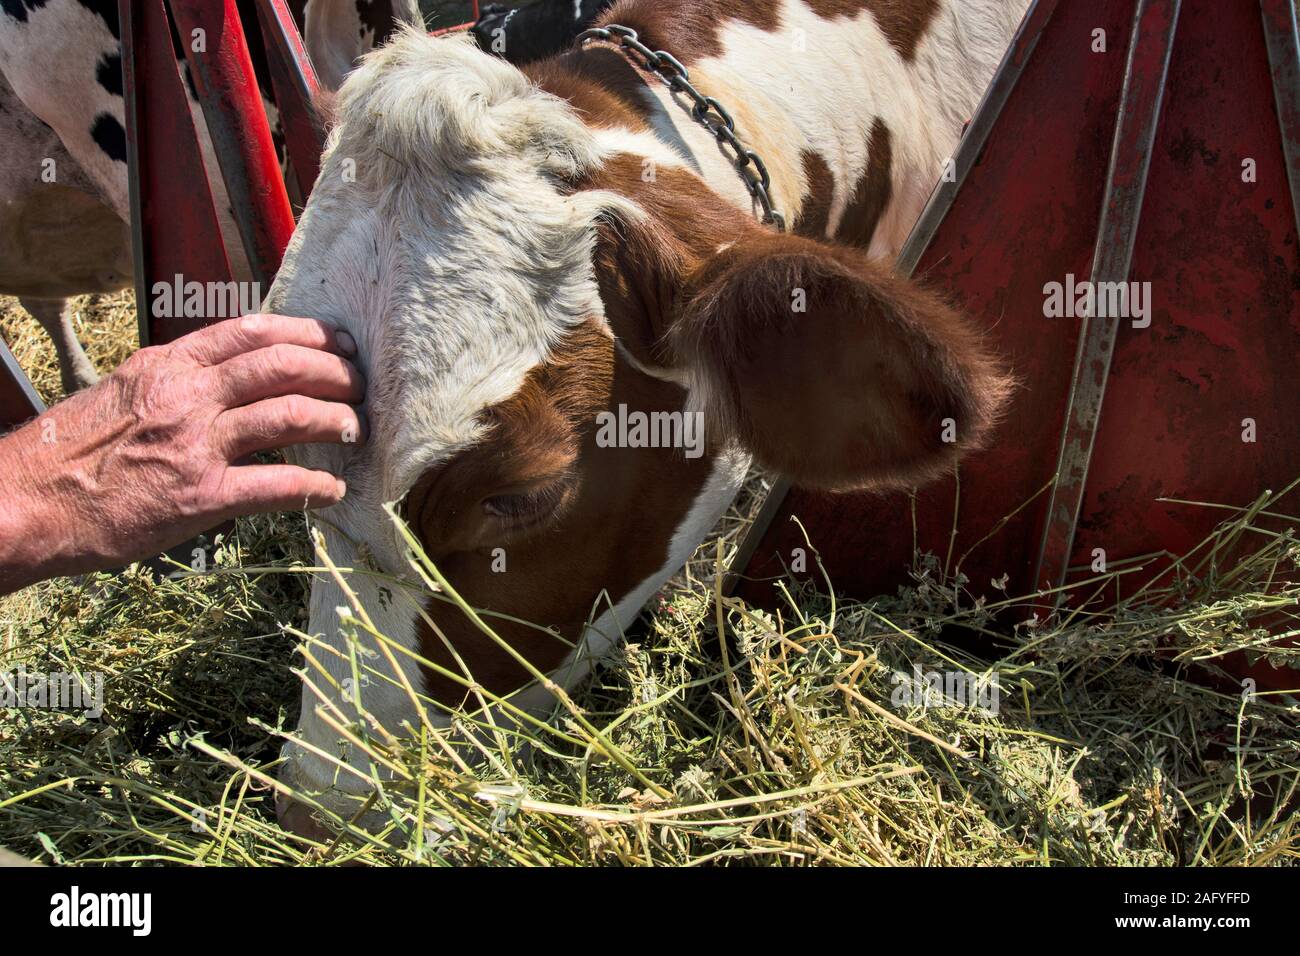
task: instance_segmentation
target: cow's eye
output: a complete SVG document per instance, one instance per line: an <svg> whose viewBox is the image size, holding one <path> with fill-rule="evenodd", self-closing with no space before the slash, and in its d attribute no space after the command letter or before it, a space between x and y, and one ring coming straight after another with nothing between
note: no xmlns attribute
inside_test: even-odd
<svg viewBox="0 0 1300 956"><path fill-rule="evenodd" d="M536 525L551 516L565 502L570 484L564 480L555 480L543 484L505 493L501 493L483 499L482 506L485 513L493 517L512 530L518 530Z"/></svg>

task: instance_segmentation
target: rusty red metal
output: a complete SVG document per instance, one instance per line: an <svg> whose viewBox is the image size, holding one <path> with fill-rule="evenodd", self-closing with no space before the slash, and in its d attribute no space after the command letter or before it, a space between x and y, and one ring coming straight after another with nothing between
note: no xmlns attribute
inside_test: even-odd
<svg viewBox="0 0 1300 956"><path fill-rule="evenodd" d="M316 107L319 90L318 80L292 16L284 0L257 0L257 15L266 52L268 69L285 141L286 151L296 178L298 196L307 197L317 177L325 138L323 123Z"/></svg>
<svg viewBox="0 0 1300 956"><path fill-rule="evenodd" d="M1094 283L1123 283L1128 282L1154 142L1182 0L1139 0L1114 137L1090 277ZM1044 535L1034 582L1045 589L1064 587L1100 417L1122 316L1094 314L1081 316L1081 332L1058 461L1057 478L1048 498ZM1106 312L1096 306L1108 299L1095 299L1090 312Z"/></svg>
<svg viewBox="0 0 1300 956"><path fill-rule="evenodd" d="M1300 228L1300 28L1297 23L1297 11L1295 0L1261 0L1261 11L1272 76L1275 105L1277 110L1293 210Z"/></svg>
<svg viewBox="0 0 1300 956"><path fill-rule="evenodd" d="M123 34L137 302L143 344L167 342L222 316L188 316L157 308L153 292L160 283L218 283L252 279L265 291L272 280L295 224L235 0L119 0ZM297 31L281 0L258 0L266 6L266 57L272 84L290 107L286 143L308 169L318 165L320 128L305 108L316 89ZM211 140L219 169L207 169L178 62L185 59ZM240 236L222 236L210 182L220 174ZM237 264L247 261L251 275L240 275ZM226 241L239 241L239 249L227 249Z"/></svg>
<svg viewBox="0 0 1300 956"><path fill-rule="evenodd" d="M1041 595L1046 610L1060 598L1056 587L1087 579L1095 551L1105 552L1110 569L1131 568L1121 587L1131 592L1170 570L1171 558L1200 544L1225 513L1182 501L1247 505L1265 489L1282 490L1300 475L1300 425L1294 380L1300 357L1300 257L1297 204L1300 92L1294 7L1288 0L1223 4L1203 1L1127 0L1039 0L1031 10L956 156L957 182L939 186L899 264L957 300L1008 357L1022 383L994 447L967 458L954 478L909 495L830 495L779 487L769 500L735 566L745 569L737 588L752 601L770 601L769 579L785 574L793 549L806 546L797 516L837 587L862 597L891 592L907 581L917 552L932 552L948 575L964 574L977 594L1005 574L1011 594ZM1150 326L1044 317L1045 285L1069 278L1151 283ZM1263 686L1291 686L1294 676L1276 671L1253 674ZM1245 419L1257 423L1258 441L1242 442ZM1094 52L1098 30L1105 32L1106 53Z"/></svg>
<svg viewBox="0 0 1300 956"><path fill-rule="evenodd" d="M253 279L264 291L274 278L294 228L294 220L244 31L261 27L267 70L285 122L286 146L309 191L316 174L323 135L312 105L317 83L296 28L281 0L258 0L258 23L241 23L237 0L120 0L137 300L142 344L167 342L224 316L208 314L187 317L181 310L156 308L155 283L224 283L251 278L237 274L232 261L247 261ZM213 146L219 170L207 169L178 61L184 56ZM220 174L240 235L223 237L209 183ZM184 564L195 546L206 547L217 534L228 533L234 525L228 524L172 551ZM241 243L234 256L225 241ZM183 46L175 49L173 35Z"/></svg>
<svg viewBox="0 0 1300 956"><path fill-rule="evenodd" d="M174 49L165 0L119 0L128 140L128 159L135 265L136 298L142 344L167 342L205 324L203 320L156 314L152 292L157 281L171 282L177 274L195 282L229 281L231 270L209 187L207 173L178 66L179 52Z"/></svg>
<svg viewBox="0 0 1300 956"><path fill-rule="evenodd" d="M254 279L264 290L270 285L295 226L290 205L244 33L236 0L168 0L194 84ZM199 49L192 37L204 36L204 49Z"/></svg>

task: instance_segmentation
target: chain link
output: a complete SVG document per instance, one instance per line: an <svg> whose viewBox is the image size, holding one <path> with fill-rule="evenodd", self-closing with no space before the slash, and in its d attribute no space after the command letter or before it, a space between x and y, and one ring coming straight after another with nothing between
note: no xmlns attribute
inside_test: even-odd
<svg viewBox="0 0 1300 956"><path fill-rule="evenodd" d="M771 197L771 180L766 165L757 153L747 147L737 135L733 117L715 98L702 95L691 83L687 68L671 54L664 51L654 51L640 41L636 31L620 24L586 30L577 38L579 46L597 40L615 43L640 57L642 66L667 81L673 91L684 95L692 101L691 116L714 135L722 146L745 183L749 192L763 209L763 223L774 225L780 233L786 231L786 218L775 209Z"/></svg>

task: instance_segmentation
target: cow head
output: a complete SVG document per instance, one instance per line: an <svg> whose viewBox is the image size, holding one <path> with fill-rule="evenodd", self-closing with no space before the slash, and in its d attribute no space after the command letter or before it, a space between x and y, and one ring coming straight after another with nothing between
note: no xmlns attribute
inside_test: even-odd
<svg viewBox="0 0 1300 956"><path fill-rule="evenodd" d="M354 334L368 383L369 442L359 449L315 446L298 451L299 461L343 475L349 495L320 520L332 558L346 568L372 562L389 575L410 577L405 547L381 507L393 501L447 579L537 671L580 676L585 658L614 642L652 592L687 559L732 497L752 458L804 484L833 489L916 482L942 472L986 433L1007 387L975 333L944 303L856 252L793 236L777 236L719 197L653 137L597 115L600 93L583 111L465 41L406 33L368 58L343 86L322 172L267 303L276 311L328 319ZM399 661L408 680L448 708L475 701L470 682L503 696L529 683L528 671L445 601L420 602L359 572L348 579L379 630L433 665ZM324 576L313 585L309 630L340 646L338 608L348 602L335 582ZM413 716L400 682L378 680L365 691L367 709L394 731ZM300 785L349 787L329 763L291 746L289 776ZM326 750L336 735L315 716L316 698L305 694L302 735ZM321 661L340 687L352 672L345 653ZM944 442L946 419L956 424L958 442ZM647 153L657 159L656 176L643 176Z"/></svg>

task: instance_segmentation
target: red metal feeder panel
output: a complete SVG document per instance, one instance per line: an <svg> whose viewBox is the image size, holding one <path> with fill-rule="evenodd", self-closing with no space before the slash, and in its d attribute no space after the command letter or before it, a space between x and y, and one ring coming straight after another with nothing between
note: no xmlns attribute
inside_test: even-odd
<svg viewBox="0 0 1300 956"><path fill-rule="evenodd" d="M908 581L916 552L933 552L951 574L960 569L977 592L1006 573L1010 594L1045 592L1046 607L1058 600L1060 587L1089 577L1096 549L1103 549L1111 569L1132 561L1143 569L1122 578L1124 590L1142 586L1207 537L1226 512L1179 501L1248 505L1266 489L1280 492L1300 476L1300 411L1295 374L1300 365L1300 246L1296 240L1300 189L1300 66L1294 8L1290 0L1227 3L1203 0L1039 0L1032 8L957 153L955 182L940 184L901 257L899 267L951 295L1009 360L1021 385L993 446L964 460L956 476L916 493L833 495L780 486L773 492L737 561L739 593L762 604L771 599L770 579L785 574L793 550L806 545L797 516L836 586L861 597L891 592ZM1149 282L1148 318L1051 318L1044 314L1048 283ZM1293 674L1267 670L1251 674L1270 686L1295 686Z"/></svg>
<svg viewBox="0 0 1300 956"><path fill-rule="evenodd" d="M179 316L154 308L154 283L171 281L179 274L185 282L222 283L237 279L257 281L263 291L269 286L295 226L236 0L119 0L123 39L137 300L143 344L169 341L217 318ZM186 60L220 168L218 172L206 167L176 59ZM302 48L276 35L292 24L281 0L258 0L273 40L270 52L298 56L306 64ZM226 247L217 218L209 179L220 172L242 243L236 251ZM295 71L271 54L272 76L287 94L305 94L315 87L308 66L301 84L288 81ZM305 130L292 126L291 144L312 131L308 110ZM299 118L310 103L304 98L292 104ZM245 255L251 275L237 274ZM173 27L182 49L173 48Z"/></svg>

